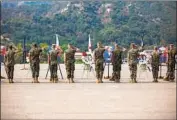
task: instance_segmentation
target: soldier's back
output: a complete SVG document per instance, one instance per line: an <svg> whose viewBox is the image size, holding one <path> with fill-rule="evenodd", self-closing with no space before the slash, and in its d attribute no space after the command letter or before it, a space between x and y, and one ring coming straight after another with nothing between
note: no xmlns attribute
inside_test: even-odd
<svg viewBox="0 0 177 120"><path fill-rule="evenodd" d="M129 50L128 54L129 52L129 58L130 64L132 64L137 63L138 51L137 49L133 49Z"/></svg>
<svg viewBox="0 0 177 120"><path fill-rule="evenodd" d="M32 61L37 62L41 61L39 59L40 53L43 51L39 48L33 48L30 50L30 54L32 58Z"/></svg>
<svg viewBox="0 0 177 120"><path fill-rule="evenodd" d="M72 60L76 60L75 59L74 57L76 50L71 49L67 49L65 52L66 56L66 61Z"/></svg>
<svg viewBox="0 0 177 120"><path fill-rule="evenodd" d="M7 66L13 66L15 63L15 57L14 59L15 52L12 50L8 50L6 54L5 63Z"/></svg>
<svg viewBox="0 0 177 120"><path fill-rule="evenodd" d="M104 54L105 49L103 48L96 48L95 51L95 59L104 59L103 52Z"/></svg>
<svg viewBox="0 0 177 120"><path fill-rule="evenodd" d="M58 51L57 50L54 50L50 51L50 56L51 64L57 64L57 59Z"/></svg>

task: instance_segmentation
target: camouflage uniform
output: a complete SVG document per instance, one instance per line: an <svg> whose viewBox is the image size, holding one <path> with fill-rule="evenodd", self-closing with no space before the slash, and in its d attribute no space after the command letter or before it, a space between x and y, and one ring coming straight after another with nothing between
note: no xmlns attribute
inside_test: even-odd
<svg viewBox="0 0 177 120"><path fill-rule="evenodd" d="M15 58L14 60L15 52L12 48L12 45L10 45L8 50L6 54L4 59L5 67L7 75L9 82L10 83L14 83L13 80L14 72Z"/></svg>
<svg viewBox="0 0 177 120"><path fill-rule="evenodd" d="M75 63L75 56L74 58L76 50L77 49L68 48L65 52L65 66L66 68L67 78L70 84L70 79L72 83L74 83L73 79L74 77Z"/></svg>
<svg viewBox="0 0 177 120"><path fill-rule="evenodd" d="M39 48L38 48L36 44L33 44L33 48L29 51L30 67L31 67L32 75L34 81L32 82L37 83L39 83L38 79L39 75L40 65L39 66L40 62L40 58L39 60L40 53L43 51Z"/></svg>
<svg viewBox="0 0 177 120"><path fill-rule="evenodd" d="M51 77L50 81L53 82L58 82L57 69L58 65L57 56L59 53L59 51L57 50L55 50L55 45L53 45L52 48L53 48L49 53L49 61L50 69Z"/></svg>
<svg viewBox="0 0 177 120"><path fill-rule="evenodd" d="M153 82L158 82L157 78L158 80L159 63L160 56L158 52L157 53L157 48L156 46L154 51L153 51L151 59L152 59L151 64L152 70L153 80L154 78Z"/></svg>
<svg viewBox="0 0 177 120"><path fill-rule="evenodd" d="M164 80L170 81L169 80L173 82L175 78L175 56L177 53L175 49L173 48L168 51L168 56L167 69L167 75ZM171 46L173 46L172 44Z"/></svg>
<svg viewBox="0 0 177 120"><path fill-rule="evenodd" d="M94 51L95 64L95 68L97 80L96 82L99 83L103 83L102 79L103 75L104 67L103 68L104 60L103 54L105 50L101 45L101 43L97 43L98 49L97 47Z"/></svg>
<svg viewBox="0 0 177 120"><path fill-rule="evenodd" d="M130 73L131 81L130 82L136 83L137 81L136 82L137 72L137 63L138 63L137 59L139 55L139 51L142 51L142 49L138 50L140 49L135 48L135 44L133 43L131 45L132 47L133 48L128 51L128 61Z"/></svg>
<svg viewBox="0 0 177 120"><path fill-rule="evenodd" d="M112 75L113 79L115 79L115 82L120 82L120 75L122 60L122 53L120 49L119 49L117 45L115 45L115 49L112 53L112 59L111 59L113 67L113 77Z"/></svg>

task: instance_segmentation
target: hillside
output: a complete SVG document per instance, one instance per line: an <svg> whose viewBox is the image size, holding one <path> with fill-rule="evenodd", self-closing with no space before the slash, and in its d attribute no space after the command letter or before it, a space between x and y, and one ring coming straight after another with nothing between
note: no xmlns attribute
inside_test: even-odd
<svg viewBox="0 0 177 120"><path fill-rule="evenodd" d="M8 34L15 44L20 42L26 37L28 43L34 42L51 44L55 42L55 34L59 34L60 43L63 44L67 43L71 43L81 48L82 50L87 49L88 39L88 34L91 34L92 42L95 46L97 41L101 41L105 44L111 44L111 42L116 42L121 45L127 47L132 42L138 43L139 45L142 39L146 45L157 45L170 43L174 43L176 40L176 2L165 2L143 1L139 2L119 1L108 2L100 1L68 1L42 1L32 2L28 1L12 2L11 1L7 2L2 1L2 25L1 23L2 30L2 34Z"/></svg>

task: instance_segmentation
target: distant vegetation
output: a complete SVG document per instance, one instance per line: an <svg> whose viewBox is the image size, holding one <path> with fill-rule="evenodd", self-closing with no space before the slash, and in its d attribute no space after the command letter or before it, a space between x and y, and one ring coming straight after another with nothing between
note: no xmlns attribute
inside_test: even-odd
<svg viewBox="0 0 177 120"><path fill-rule="evenodd" d="M23 42L24 37L27 37L27 43L36 42L42 46L48 48L44 45L50 45L55 43L55 34L59 34L60 44L62 45L70 43L78 47L82 50L87 50L88 40L88 34L91 34L92 42L95 48L97 41L101 41L106 45L110 45L113 41L125 47L129 47L130 42L134 42L140 44L141 40L144 41L145 45L161 45L169 43L175 43L176 39L176 2L146 1L141 1L137 2L133 1L112 1L107 2L101 1L84 1L80 2L74 1L69 2L65 1L57 1L39 2L41 1L33 2L7 2L3 1L1 6L2 18L2 22L1 26L2 30L2 34L7 34L13 41L16 45ZM28 44L28 48L30 47Z"/></svg>

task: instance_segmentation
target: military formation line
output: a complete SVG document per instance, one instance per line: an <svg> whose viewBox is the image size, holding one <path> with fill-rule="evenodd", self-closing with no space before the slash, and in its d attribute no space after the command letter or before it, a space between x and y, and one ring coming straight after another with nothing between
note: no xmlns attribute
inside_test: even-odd
<svg viewBox="0 0 177 120"><path fill-rule="evenodd" d="M66 68L67 78L67 82L70 83L74 83L75 60L75 53L80 50L70 44L68 44L68 49L65 51L62 50L60 46L56 49L56 45L54 44L52 45L52 49L49 53L48 56L51 76L50 77L50 82L56 83L58 82L57 69L58 62L57 59L58 54L61 54L60 55L64 53L64 63ZM36 45L38 44L33 43L32 46L31 50L29 52L29 57L30 67L32 72L32 76L33 80L32 83L40 83L38 79L40 70L40 55L42 51L43 50ZM128 57L127 55L130 74L130 83L137 83L137 66L138 62L137 59L139 55L139 52L143 51L143 46L142 46L138 48L137 47L133 42L130 46L131 46L130 50L128 52ZM104 59L103 54L106 49L100 42L97 43L97 48L95 49L93 53L93 57L95 64L96 79L96 83L103 83L103 79L104 65ZM117 44L115 44L114 47L115 48L112 52L111 63L112 61L113 69L112 78L109 80L115 81L115 83L119 83L120 81L121 75L122 53L123 52ZM13 79L14 75L14 69L15 61L14 56L18 51L14 49L12 45L9 45L8 49L4 58L5 69L8 77L9 83L14 83ZM164 80L173 82L175 78L175 56L177 53L175 48L174 50L174 45L170 43L170 48L168 52L167 69L166 78L165 76ZM154 50L151 56L151 63L153 79L153 82L158 82L158 76L160 61L160 54L162 53L159 53L157 47L154 47Z"/></svg>

